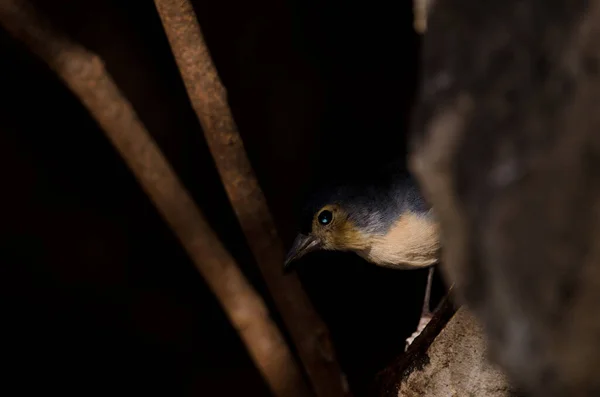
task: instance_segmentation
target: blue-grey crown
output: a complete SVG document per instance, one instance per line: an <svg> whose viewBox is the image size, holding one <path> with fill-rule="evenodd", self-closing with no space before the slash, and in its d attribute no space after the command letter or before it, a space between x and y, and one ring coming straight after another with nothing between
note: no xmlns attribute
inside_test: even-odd
<svg viewBox="0 0 600 397"><path fill-rule="evenodd" d="M385 234L403 213L410 212L426 216L430 208L422 195L414 178L409 173L398 173L391 175L378 175L368 180L353 183L327 187L318 191L310 197L303 211L301 218L302 233L309 233L315 213L324 206L328 204L336 204L340 206L347 212L350 219L357 227L369 234Z"/></svg>

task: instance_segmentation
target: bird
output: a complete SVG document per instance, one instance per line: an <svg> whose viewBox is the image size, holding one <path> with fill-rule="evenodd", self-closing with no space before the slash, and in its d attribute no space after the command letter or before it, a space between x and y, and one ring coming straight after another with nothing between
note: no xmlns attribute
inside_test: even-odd
<svg viewBox="0 0 600 397"><path fill-rule="evenodd" d="M388 268L404 270L429 268L421 317L416 332L407 339L406 349L426 326L432 316L429 305L434 267L439 261L441 249L438 224L432 207L424 198L414 177L409 173L392 170L388 167L382 172L354 182L334 185L319 189L309 197L300 214L297 234L284 260L284 270L289 272L298 259L312 252L321 250L353 252L372 264Z"/></svg>

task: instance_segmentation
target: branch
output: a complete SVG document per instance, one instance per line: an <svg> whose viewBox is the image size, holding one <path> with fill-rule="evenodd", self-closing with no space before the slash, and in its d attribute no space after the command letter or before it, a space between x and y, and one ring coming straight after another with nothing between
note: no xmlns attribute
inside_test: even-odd
<svg viewBox="0 0 600 397"><path fill-rule="evenodd" d="M228 317L239 333L251 356L275 395L279 397L306 397L311 395L284 339L270 318L264 302L244 277L232 258L222 245L158 148L136 115L130 104L104 69L101 60L94 54L50 28L47 23L25 0L2 0L0 4L0 21L7 31L26 45L49 65L80 100L104 130L107 136L122 156L158 210L177 236L197 268L219 300Z"/></svg>
<svg viewBox="0 0 600 397"><path fill-rule="evenodd" d="M427 325L423 330L408 347L405 353L400 356L391 364L376 375L372 390L369 395L373 397L394 397L398 396L398 391L404 379L408 374L412 373L414 369L422 366L422 363L428 360L427 355L430 347L439 334L452 318L457 310L453 302L453 288L450 288L447 294L442 300L434 311L431 319Z"/></svg>
<svg viewBox="0 0 600 397"><path fill-rule="evenodd" d="M155 0L156 5L193 107L201 124L229 198L262 274L294 342L318 397L346 397L350 395L342 372L337 362L326 326L318 316L295 275L284 276L282 270L284 255L283 245L278 236L264 197L245 151L244 147L227 102L225 89L213 64L190 0Z"/></svg>
<svg viewBox="0 0 600 397"><path fill-rule="evenodd" d="M419 34L425 34L427 27L428 14L434 0L413 0L413 26L415 31Z"/></svg>

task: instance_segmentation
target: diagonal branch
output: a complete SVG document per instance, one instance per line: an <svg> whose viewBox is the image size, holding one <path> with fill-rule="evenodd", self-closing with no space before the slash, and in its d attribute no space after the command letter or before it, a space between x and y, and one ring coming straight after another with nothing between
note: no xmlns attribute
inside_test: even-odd
<svg viewBox="0 0 600 397"><path fill-rule="evenodd" d="M107 136L120 153L158 210L177 236L195 265L219 300L227 315L239 333L249 352L276 397L305 397L313 395L306 384L282 335L270 318L264 302L244 277L232 258L222 245L158 148L138 118L130 104L104 69L102 62L97 56L53 30L44 19L25 0L1 0L0 5L0 22L9 33L26 44L30 49L47 63L81 101L92 116L104 130Z"/></svg>
<svg viewBox="0 0 600 397"><path fill-rule="evenodd" d="M336 397L349 396L349 392L334 353L327 328L315 311L295 275L283 276L282 269L284 254L283 245L277 234L264 197L247 156L244 147L227 102L225 89L221 83L204 40L193 8L189 0L155 0L156 5L193 107L201 124L229 198L264 278L294 342L318 397Z"/></svg>

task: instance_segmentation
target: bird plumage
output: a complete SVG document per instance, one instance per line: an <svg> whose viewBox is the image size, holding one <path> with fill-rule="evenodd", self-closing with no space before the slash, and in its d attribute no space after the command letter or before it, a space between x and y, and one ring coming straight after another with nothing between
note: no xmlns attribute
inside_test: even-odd
<svg viewBox="0 0 600 397"><path fill-rule="evenodd" d="M397 172L393 167L388 172L378 173L371 178L350 184L331 186L320 190L309 199L301 215L300 230L285 260L284 266L287 270L295 260L315 250L353 251L369 262L380 266L401 269L430 268L421 318L416 331L406 340L407 346L419 335L431 318L429 307L429 300L432 284L433 265L438 262L440 254L439 229L431 208L421 194L415 180L409 174Z"/></svg>
<svg viewBox="0 0 600 397"><path fill-rule="evenodd" d="M287 264L309 252L320 249L355 252L370 262L381 266L405 269L426 267L435 264L439 256L439 242L437 225L431 209L421 194L415 181L409 174L394 172L380 173L368 180L328 187L319 191L309 199L301 215L300 232L286 260ZM319 221L319 215L325 212L331 214L332 219L326 225Z"/></svg>

